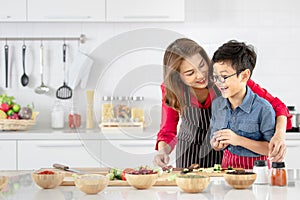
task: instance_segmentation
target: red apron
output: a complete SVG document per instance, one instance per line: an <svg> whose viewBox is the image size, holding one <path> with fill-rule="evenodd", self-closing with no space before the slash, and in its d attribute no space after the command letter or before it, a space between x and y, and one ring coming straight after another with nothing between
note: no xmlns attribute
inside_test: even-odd
<svg viewBox="0 0 300 200"><path fill-rule="evenodd" d="M227 168L230 166L234 168L240 168L249 169L253 169L254 161L257 160L267 160L267 162L269 161L267 158L267 156L253 157L240 156L232 153L228 150L226 148L223 152L222 167L223 168ZM269 166L269 163L268 164Z"/></svg>

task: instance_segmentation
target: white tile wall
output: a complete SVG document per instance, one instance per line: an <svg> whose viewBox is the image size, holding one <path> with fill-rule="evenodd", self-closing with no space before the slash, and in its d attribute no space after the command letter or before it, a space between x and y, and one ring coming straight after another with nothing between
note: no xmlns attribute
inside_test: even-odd
<svg viewBox="0 0 300 200"><path fill-rule="evenodd" d="M231 39L238 39L254 45L258 53L258 60L253 79L263 87L267 88L271 94L279 97L287 104L295 104L300 112L300 94L298 90L300 73L299 47L300 43L300 3L296 0L254 0L250 1L242 0L212 0L208 1L186 0L186 21L182 23L0 23L0 37L45 37L50 36L57 37L86 35L89 40L84 44L80 45L81 50L90 54L101 44L112 37L124 32L141 28L152 27L167 29L175 31L193 39L206 48L210 56L219 45ZM52 88L52 92L47 95L36 95L33 89L40 85L38 49L40 42L25 42L28 47L26 62L27 72L30 77L30 83L28 87L23 88L20 83L20 78L22 73L21 52L22 41L8 42L10 46L11 79L9 89L4 88L4 43L3 40L0 44L0 92L15 96L18 102L26 104L33 101L40 112L39 121L40 126L49 127L50 123L49 113L55 98L55 90L63 83L62 64L62 42L50 42L44 41L46 52L45 67L45 83ZM69 47L67 54L68 67L73 60L78 47L78 42L68 42ZM77 89L76 93L81 95L80 105L84 116L85 104L85 97L81 90ZM148 64L161 63L161 55L155 56ZM135 58L135 64L139 60L144 61L146 57ZM94 103L99 103L100 99L96 99ZM65 100L67 109L69 102ZM119 77L112 74L111 77Z"/></svg>

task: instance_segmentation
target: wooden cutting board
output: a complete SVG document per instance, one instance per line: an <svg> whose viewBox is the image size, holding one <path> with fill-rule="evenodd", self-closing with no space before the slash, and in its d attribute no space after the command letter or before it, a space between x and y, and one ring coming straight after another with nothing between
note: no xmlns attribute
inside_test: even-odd
<svg viewBox="0 0 300 200"><path fill-rule="evenodd" d="M163 175L159 177L155 184L153 185L158 186L176 186L176 184L175 180L171 181L167 178L175 174L180 174L181 171L174 171L174 170L170 173L163 173ZM66 175L61 185L64 186L74 186L74 180L72 176L73 172L67 172L63 170L51 168L45 168L40 170L49 170L57 172L66 172ZM74 169L88 173L95 174L100 174L105 175L109 172L110 168L74 168ZM227 172L223 171L217 173L215 172L193 172L191 173L196 173L200 175L208 176L213 177L222 177ZM128 186L130 185L126 182L128 181L118 180L111 180L108 185L111 186Z"/></svg>
<svg viewBox="0 0 300 200"><path fill-rule="evenodd" d="M175 173L165 173L161 176L160 176L154 185L157 186L176 186L176 184L175 180L171 181L168 180L168 177ZM67 175L64 179L64 180L61 184L61 186L73 186L75 185L74 180L72 176ZM108 185L111 186L129 186L128 182L127 181L119 180L111 180ZM179 171L178 174L180 173Z"/></svg>

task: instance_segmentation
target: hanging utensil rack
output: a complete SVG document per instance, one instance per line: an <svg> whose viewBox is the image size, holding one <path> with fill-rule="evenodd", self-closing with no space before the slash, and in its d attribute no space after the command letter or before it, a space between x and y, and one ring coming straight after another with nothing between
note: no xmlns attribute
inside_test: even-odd
<svg viewBox="0 0 300 200"><path fill-rule="evenodd" d="M44 41L60 41L58 40L65 41L69 41L73 40L78 41L82 44L85 43L86 39L86 36L83 34L82 34L78 37L0 37L0 41L15 41L19 40L26 41L33 41L37 40Z"/></svg>

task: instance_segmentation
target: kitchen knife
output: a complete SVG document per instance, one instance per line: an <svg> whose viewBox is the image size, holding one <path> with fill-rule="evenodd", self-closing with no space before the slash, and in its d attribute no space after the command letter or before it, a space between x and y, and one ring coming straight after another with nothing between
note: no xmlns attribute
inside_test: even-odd
<svg viewBox="0 0 300 200"><path fill-rule="evenodd" d="M57 169L60 169L66 171L72 172L73 173L84 174L86 173L78 170L77 170L69 168L69 166L64 165L55 163L54 165L53 163L53 167Z"/></svg>

